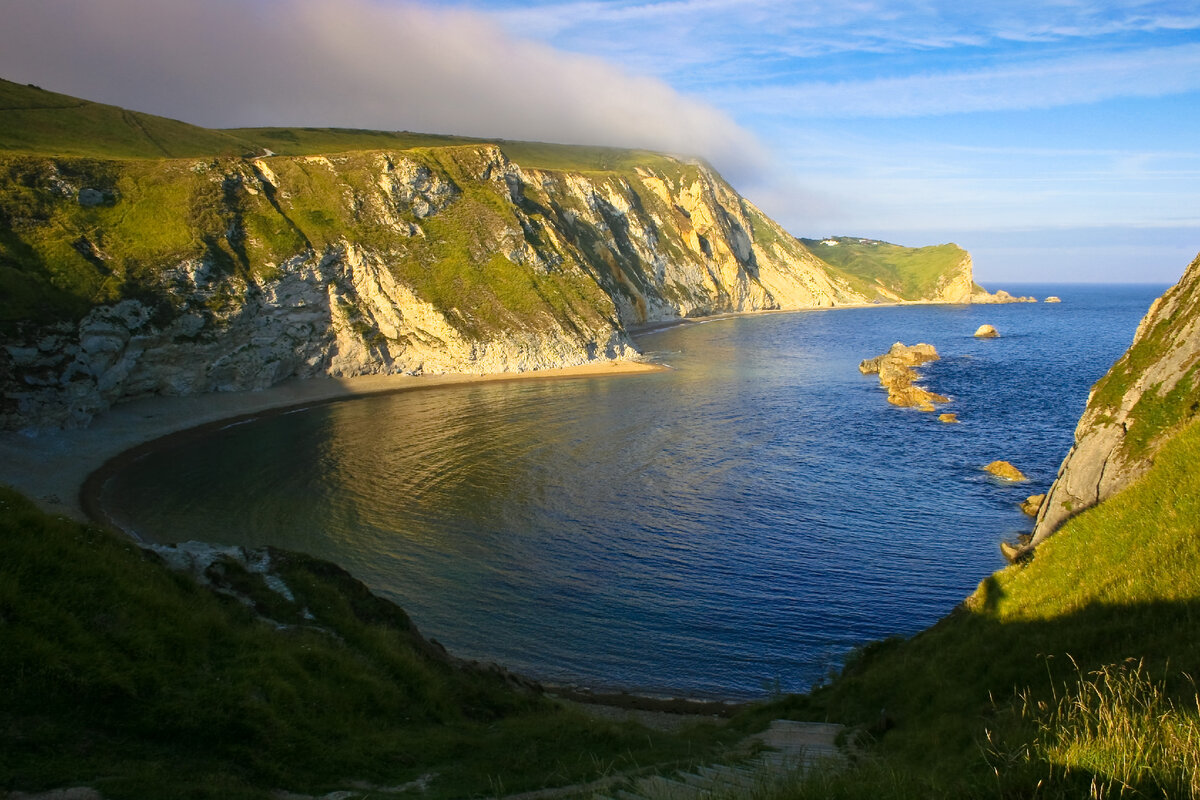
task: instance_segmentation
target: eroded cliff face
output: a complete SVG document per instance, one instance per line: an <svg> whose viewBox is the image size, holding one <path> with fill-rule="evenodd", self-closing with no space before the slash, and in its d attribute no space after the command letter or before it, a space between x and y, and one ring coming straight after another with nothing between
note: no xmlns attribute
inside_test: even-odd
<svg viewBox="0 0 1200 800"><path fill-rule="evenodd" d="M322 156L146 162L16 159L6 161L4 224L18 244L1 255L24 258L46 275L52 297L80 309L79 319L11 325L0 355L4 428L82 425L115 402L140 395L257 389L293 376L522 371L636 356L625 332L630 326L710 313L825 306L864 299L825 271L801 245L702 165L661 157L631 171L587 173L520 169L494 145Z"/></svg>
<svg viewBox="0 0 1200 800"><path fill-rule="evenodd" d="M18 265L20 294L41 322L8 316L0 358L3 428L83 425L113 403L140 395L258 389L290 377L399 373L523 371L636 356L626 332L637 325L715 313L824 307L878 298L878 292L831 269L704 165L661 156L647 157L635 167L600 171L523 169L492 144L313 156L143 161L0 158L0 263ZM928 299L957 303L970 296L970 256Z"/></svg>
<svg viewBox="0 0 1200 800"><path fill-rule="evenodd" d="M1200 413L1200 256L1187 269L1179 282L1156 301L1140 324L1131 347L1093 389L1075 433L1075 443L1062 464L1057 477L1039 511L1030 546L1036 546L1072 516L1103 501L1131 483L1146 471L1162 443Z"/></svg>

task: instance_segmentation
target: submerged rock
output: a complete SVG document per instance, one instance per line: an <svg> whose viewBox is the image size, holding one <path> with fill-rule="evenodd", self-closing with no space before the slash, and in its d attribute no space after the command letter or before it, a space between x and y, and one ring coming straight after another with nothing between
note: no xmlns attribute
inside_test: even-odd
<svg viewBox="0 0 1200 800"><path fill-rule="evenodd" d="M934 404L949 402L949 398L915 385L920 376L915 367L940 358L934 346L924 343L908 346L896 341L885 354L860 362L859 369L864 374L878 374L882 386L888 390L888 402L901 407L913 407L929 412L936 410Z"/></svg>
<svg viewBox="0 0 1200 800"><path fill-rule="evenodd" d="M1003 480L1018 482L1027 480L1026 476L1017 468L1009 462L1001 460L997 460L990 463L983 468L985 471Z"/></svg>
<svg viewBox="0 0 1200 800"><path fill-rule="evenodd" d="M999 333L995 327L989 324L983 324L974 333L975 338L995 338L999 337Z"/></svg>

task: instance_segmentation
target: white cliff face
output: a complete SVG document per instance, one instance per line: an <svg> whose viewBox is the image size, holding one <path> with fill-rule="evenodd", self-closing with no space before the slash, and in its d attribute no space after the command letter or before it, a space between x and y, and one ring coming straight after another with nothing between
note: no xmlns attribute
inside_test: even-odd
<svg viewBox="0 0 1200 800"><path fill-rule="evenodd" d="M1140 477L1151 465L1157 449L1174 432L1200 414L1200 256L1188 268L1179 282L1154 303L1140 324L1130 348L1093 389L1075 433L1075 443L1062 464L1057 477L1039 511L1030 545L1035 546L1055 532L1066 520L1108 498Z"/></svg>
<svg viewBox="0 0 1200 800"><path fill-rule="evenodd" d="M9 389L10 427L86 425L94 415L125 398L154 394L170 395L263 389L289 377L352 376L371 374L482 373L520 371L579 365L593 360L627 358L636 354L614 325L581 332L553 325L539 331L502 331L482 340L466 337L439 311L393 278L381 258L347 243L324 253L298 256L282 264L275 280L239 286L240 301L221 311L195 310L228 285L207 283L205 265L189 262L171 271L190 302L184 312L164 325L154 324L152 309L135 299L95 308L72 330L62 325L41 337L40 347L6 347L12 366L26 377L22 386Z"/></svg>
<svg viewBox="0 0 1200 800"><path fill-rule="evenodd" d="M934 294L930 299L934 302L957 304L971 303L975 294L975 288L971 256L964 252L962 259L956 269L941 275Z"/></svg>
<svg viewBox="0 0 1200 800"><path fill-rule="evenodd" d="M812 308L866 300L830 274L800 243L704 167L689 164L678 171L639 167L634 175L615 178L528 170L519 177L535 199L560 213L555 237L575 244L584 259L593 262L599 280L615 301L623 324L630 326L704 314L779 309Z"/></svg>

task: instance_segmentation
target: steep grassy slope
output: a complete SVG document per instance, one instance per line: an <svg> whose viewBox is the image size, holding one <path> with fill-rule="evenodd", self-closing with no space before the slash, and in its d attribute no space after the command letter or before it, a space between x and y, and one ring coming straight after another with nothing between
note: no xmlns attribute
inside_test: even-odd
<svg viewBox="0 0 1200 800"><path fill-rule="evenodd" d="M335 565L273 550L268 578L223 557L205 571L222 594L199 586L117 535L43 514L15 493L0 487L0 792L90 784L107 798L264 797L273 789L322 793L357 781L393 787L428 775L426 797L480 796L587 780L604 772L699 755L720 738L711 725L676 736L591 720L510 683L498 672L459 667L419 636L401 609L375 597Z"/></svg>
<svg viewBox="0 0 1200 800"><path fill-rule="evenodd" d="M1194 423L1164 446L1152 469L1130 488L1076 518L1039 548L1031 563L1007 568L984 581L961 609L911 640L891 640L867 647L831 685L780 710L860 724L877 740L857 769L778 792L777 797L1069 797L1118 796L1186 798L1200 796L1200 788L1183 769L1189 748L1200 747L1200 709L1193 679L1200 666L1200 578L1200 425ZM1116 688L1136 675L1140 687L1130 703ZM1088 709L1084 725L1070 721ZM1150 706L1159 710L1148 718L1141 712ZM1088 794L1094 781L1102 794ZM1120 796L1121 781L1131 787Z"/></svg>

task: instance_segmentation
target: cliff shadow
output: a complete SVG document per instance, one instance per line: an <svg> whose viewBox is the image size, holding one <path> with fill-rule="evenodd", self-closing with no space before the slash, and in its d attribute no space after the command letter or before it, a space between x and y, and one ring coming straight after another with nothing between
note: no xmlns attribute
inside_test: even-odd
<svg viewBox="0 0 1200 800"><path fill-rule="evenodd" d="M1194 677L1200 670L1200 598L1133 603L1092 602L1064 613L1040 616L1038 608L1016 609L994 581L984 581L976 608L962 606L919 635L873 643L852 654L839 678L796 705L798 713L816 714L859 727L878 740L878 751L916 774L945 776L968 794L989 782L1007 797L1086 797L1090 786L1106 787L1103 794L1141 796L1194 796L1188 784L1188 752L1200 759L1192 742L1200 740L1200 709Z"/></svg>

